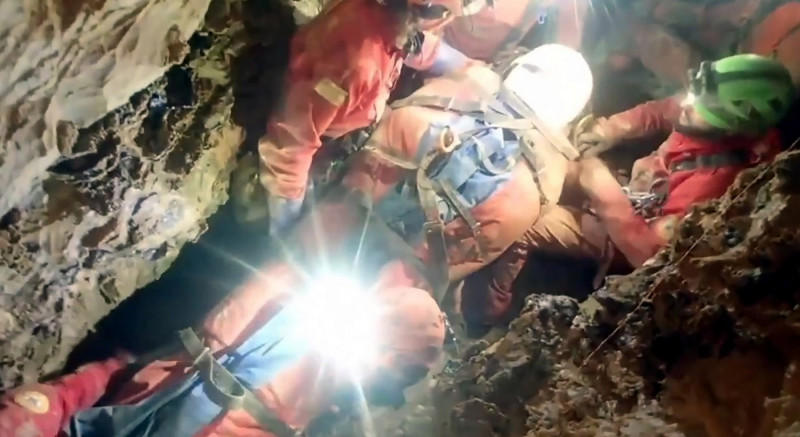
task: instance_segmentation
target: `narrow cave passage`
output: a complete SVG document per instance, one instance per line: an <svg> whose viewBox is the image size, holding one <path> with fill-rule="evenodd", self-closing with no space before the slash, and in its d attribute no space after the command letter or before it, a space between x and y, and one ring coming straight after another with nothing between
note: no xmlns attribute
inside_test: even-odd
<svg viewBox="0 0 800 437"><path fill-rule="evenodd" d="M171 267L159 279L140 290L121 304L100 322L95 331L74 350L67 366L67 371L88 361L109 356L121 348L135 354L149 351L173 340L178 329L198 323L221 300L240 283L246 280L251 273L248 266L259 266L268 253L267 239L242 229L234 220L230 204L226 204L208 221L208 231L195 243L187 244Z"/></svg>

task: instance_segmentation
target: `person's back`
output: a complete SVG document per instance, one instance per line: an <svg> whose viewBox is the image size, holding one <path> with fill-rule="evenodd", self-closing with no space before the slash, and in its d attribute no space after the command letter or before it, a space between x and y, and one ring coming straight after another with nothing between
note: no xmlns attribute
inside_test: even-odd
<svg viewBox="0 0 800 437"><path fill-rule="evenodd" d="M469 140L450 152L443 151L454 144L461 132L481 128L481 122L471 117L446 110L416 105L412 104L394 109L381 120L365 150L355 157L343 181L343 185L369 195L375 203L375 210L384 221L415 244L422 242L422 225L427 218L420 206L420 200L413 186L420 167L428 158L440 152L442 159L429 171L435 184L449 183L452 191L460 198L478 226L489 259L496 257L527 227L535 220L539 210L539 193L532 174L523 160L514 163L511 157L517 148L505 142L502 129L494 128L477 132L481 145ZM448 250L450 279L458 279L482 266L486 260L476 258L478 240L470 226L460 215L461 209L452 207L440 192L436 196L444 227L444 234ZM410 98L425 96L462 101L478 101L483 94L475 89L483 85L490 96L499 85L499 77L484 67L472 67L472 72L484 77L482 82L467 78L435 78ZM511 164L507 170L493 175L475 161L477 147L485 147L499 168ZM430 257L430 248L426 248L423 259ZM520 205L518 199L530 200Z"/></svg>

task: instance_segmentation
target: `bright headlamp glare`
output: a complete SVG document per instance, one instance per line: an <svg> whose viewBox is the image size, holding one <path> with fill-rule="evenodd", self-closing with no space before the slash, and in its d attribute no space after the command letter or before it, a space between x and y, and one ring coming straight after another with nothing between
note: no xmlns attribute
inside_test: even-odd
<svg viewBox="0 0 800 437"><path fill-rule="evenodd" d="M292 304L299 315L301 323L299 336L317 352L332 364L345 370L357 377L374 364L377 357L378 341L378 319L380 314L374 291L367 289L351 278L334 275L326 275L310 282L308 287L299 294Z"/></svg>

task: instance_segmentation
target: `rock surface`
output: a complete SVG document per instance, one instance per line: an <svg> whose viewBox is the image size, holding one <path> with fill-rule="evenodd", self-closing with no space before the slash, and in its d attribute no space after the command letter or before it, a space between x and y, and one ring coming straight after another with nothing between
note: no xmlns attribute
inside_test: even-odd
<svg viewBox="0 0 800 437"><path fill-rule="evenodd" d="M231 122L232 94L228 71L242 24L235 22L216 33L207 27L197 35L211 0L154 0L67 2L0 1L0 6L0 33L4 42L0 55L0 162L0 210L0 388L28 381L59 369L69 351L101 317L140 287L156 278L168 267L184 243L194 240L204 230L205 220L226 198L228 176L241 141L241 130ZM228 2L214 0L216 7L229 8Z"/></svg>
<svg viewBox="0 0 800 437"><path fill-rule="evenodd" d="M645 267L628 276L615 278L580 306L564 297L534 296L506 336L494 344L469 352L453 375L442 380L435 394L439 436L477 437L544 436L798 436L800 381L797 344L800 333L800 294L798 290L800 242L796 224L800 218L800 151L783 154L774 164L746 171L723 199L697 208L684 220L670 246Z"/></svg>

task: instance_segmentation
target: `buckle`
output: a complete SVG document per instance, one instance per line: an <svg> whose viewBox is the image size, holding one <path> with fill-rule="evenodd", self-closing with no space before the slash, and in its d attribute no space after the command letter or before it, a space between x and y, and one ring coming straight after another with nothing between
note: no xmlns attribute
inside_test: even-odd
<svg viewBox="0 0 800 437"><path fill-rule="evenodd" d="M425 233L426 237L430 234L435 232L439 234L441 240L444 241L443 231L444 227L444 223L439 219L431 221L426 221L423 225L423 232Z"/></svg>

